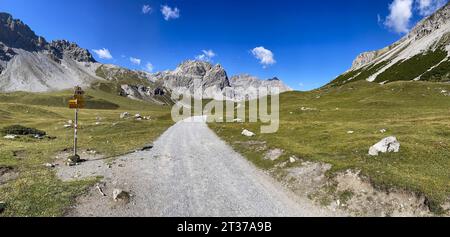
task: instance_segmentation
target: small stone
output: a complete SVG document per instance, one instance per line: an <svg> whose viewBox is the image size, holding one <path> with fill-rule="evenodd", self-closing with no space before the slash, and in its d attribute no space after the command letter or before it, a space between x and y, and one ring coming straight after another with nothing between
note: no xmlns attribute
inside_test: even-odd
<svg viewBox="0 0 450 237"><path fill-rule="evenodd" d="M348 131L347 134L354 134L356 132L352 131Z"/></svg>
<svg viewBox="0 0 450 237"><path fill-rule="evenodd" d="M244 129L242 133L243 136L252 137L256 135L256 134L246 129Z"/></svg>
<svg viewBox="0 0 450 237"><path fill-rule="evenodd" d="M129 193L119 189L114 189L113 194L113 200L117 202L119 201L123 201L128 202L130 198L130 194Z"/></svg>
<svg viewBox="0 0 450 237"><path fill-rule="evenodd" d="M290 163L295 163L297 160L297 158L293 156L291 157L290 158Z"/></svg>
<svg viewBox="0 0 450 237"><path fill-rule="evenodd" d="M142 151L147 151L153 149L153 145L151 144L147 145L145 145L142 149Z"/></svg>
<svg viewBox="0 0 450 237"><path fill-rule="evenodd" d="M17 139L16 138L18 137L15 135L7 135L3 137L6 139L11 140Z"/></svg>
<svg viewBox="0 0 450 237"><path fill-rule="evenodd" d="M54 168L55 166L56 165L49 163L44 164L45 167L50 168Z"/></svg>
<svg viewBox="0 0 450 237"><path fill-rule="evenodd" d="M33 137L36 139L40 140L44 138L45 137L37 134Z"/></svg>
<svg viewBox="0 0 450 237"><path fill-rule="evenodd" d="M123 112L125 113L121 113L120 116L121 119L125 119L129 117L131 115L127 112Z"/></svg>
<svg viewBox="0 0 450 237"><path fill-rule="evenodd" d="M72 155L74 156L70 156L68 159L68 162L72 163L76 163L75 164L80 162L81 160L80 156L78 155Z"/></svg>
<svg viewBox="0 0 450 237"><path fill-rule="evenodd" d="M387 129L382 129L381 128L380 133L386 133L387 131Z"/></svg>

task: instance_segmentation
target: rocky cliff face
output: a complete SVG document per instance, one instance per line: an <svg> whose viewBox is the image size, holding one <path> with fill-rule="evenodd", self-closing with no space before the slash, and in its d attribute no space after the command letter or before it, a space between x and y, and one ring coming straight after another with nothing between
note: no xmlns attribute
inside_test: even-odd
<svg viewBox="0 0 450 237"><path fill-rule="evenodd" d="M80 62L90 63L94 63L96 62L92 55L88 50L81 48L76 44L65 40L56 40L58 41L53 41L46 47L48 50L50 54L61 60L64 59L65 56L75 61Z"/></svg>
<svg viewBox="0 0 450 237"><path fill-rule="evenodd" d="M213 65L207 62L201 61L186 61L181 64L173 71L160 72L152 75L153 81L159 81L163 83L166 88L178 93L184 93L189 92L192 94L197 93L207 99L227 99L241 101L249 98L251 99L258 96L253 91L249 91L250 88L271 87L275 87L279 88L281 92L291 91L292 89L287 86L277 78L264 81L249 75L236 76L229 79L226 70L220 65ZM196 79L197 84L193 83Z"/></svg>
<svg viewBox="0 0 450 237"><path fill-rule="evenodd" d="M22 49L28 51L33 51L42 50L47 44L44 38L38 36L25 24L21 21L13 18L10 14L4 13L0 13L0 42L13 48L17 48Z"/></svg>
<svg viewBox="0 0 450 237"><path fill-rule="evenodd" d="M241 88L245 90L251 87L255 88L259 88L263 87L268 88L278 88L280 92L281 93L289 91L292 91L293 89L286 85L279 79L277 77L266 80L260 80L259 78L246 74L242 74L244 75L233 76L230 81L231 87L236 88L234 89Z"/></svg>
<svg viewBox="0 0 450 237"><path fill-rule="evenodd" d="M81 48L77 45L64 40L54 41L49 43L42 37L38 36L25 24L6 13L0 13L0 91L4 91L8 92L15 91L43 92L53 90L58 90L67 89L77 85L86 86L92 82L101 79L95 75L96 68L99 66L95 61L91 54L86 50Z"/></svg>
<svg viewBox="0 0 450 237"><path fill-rule="evenodd" d="M378 55L378 52L376 51L369 51L371 52L366 52L362 53L359 55L357 57L353 62L351 70L357 69L367 64L372 62Z"/></svg>
<svg viewBox="0 0 450 237"><path fill-rule="evenodd" d="M450 81L450 62L449 58L450 44L450 3L448 3L432 15L419 22L408 34L392 45L380 50L363 53L356 58L351 69L331 82L328 86L337 86L360 80L365 80L382 84L402 80L445 81Z"/></svg>
<svg viewBox="0 0 450 237"><path fill-rule="evenodd" d="M226 71L219 65L214 66L207 62L199 61L187 61L182 63L173 71L169 71L157 73L152 76L154 81L160 81L165 85L163 86L179 93L184 93L188 91L193 94L196 91L203 89L202 95L208 98L213 98L221 93L224 88L230 86Z"/></svg>

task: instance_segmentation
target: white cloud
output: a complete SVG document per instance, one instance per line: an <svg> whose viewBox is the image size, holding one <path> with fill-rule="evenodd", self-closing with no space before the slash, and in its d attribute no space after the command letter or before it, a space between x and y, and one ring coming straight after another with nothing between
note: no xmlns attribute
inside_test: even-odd
<svg viewBox="0 0 450 237"><path fill-rule="evenodd" d="M407 33L409 30L409 24L411 19L413 15L412 8L413 4L413 0L394 0L389 6L390 13L385 22L385 26L398 33Z"/></svg>
<svg viewBox="0 0 450 237"><path fill-rule="evenodd" d="M152 71L153 73L154 68L152 63L148 62L146 65L144 70L151 73Z"/></svg>
<svg viewBox="0 0 450 237"><path fill-rule="evenodd" d="M202 50L202 54L201 54L197 56L196 57L197 60L204 61L208 61L208 62L212 60L216 55L214 51L212 50Z"/></svg>
<svg viewBox="0 0 450 237"><path fill-rule="evenodd" d="M447 3L447 0L416 0L417 2L419 13L422 16L426 16L430 15L443 6Z"/></svg>
<svg viewBox="0 0 450 237"><path fill-rule="evenodd" d="M97 54L97 56L101 59L109 59L107 60L113 59L113 57L108 49L105 48L96 50L94 48L93 52Z"/></svg>
<svg viewBox="0 0 450 237"><path fill-rule="evenodd" d="M130 62L136 65L140 65L141 63L141 59L136 58L132 57L130 57Z"/></svg>
<svg viewBox="0 0 450 237"><path fill-rule="evenodd" d="M257 47L252 50L252 54L257 58L264 67L264 68L270 65L272 65L276 63L276 61L274 58L274 54L269 50L261 46L262 47Z"/></svg>
<svg viewBox="0 0 450 237"><path fill-rule="evenodd" d="M170 7L166 5L163 5L161 8L161 12L164 16L164 18L167 22L168 21L171 19L176 19L180 17L180 11L177 7L173 8Z"/></svg>
<svg viewBox="0 0 450 237"><path fill-rule="evenodd" d="M144 14L148 14L152 12L153 9L152 8L150 5L143 5L142 9L142 13Z"/></svg>

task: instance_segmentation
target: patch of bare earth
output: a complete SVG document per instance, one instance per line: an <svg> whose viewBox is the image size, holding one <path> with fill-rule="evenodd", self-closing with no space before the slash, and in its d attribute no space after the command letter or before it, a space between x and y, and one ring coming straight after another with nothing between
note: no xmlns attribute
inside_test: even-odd
<svg viewBox="0 0 450 237"><path fill-rule="evenodd" d="M425 197L409 192L398 190L383 191L375 188L368 179L360 175L360 172L355 172L350 170L338 174L332 177L325 175L333 167L329 164L310 162L301 162L301 166L289 168L284 168L287 164L280 165L272 172L277 178L298 195L302 196L306 196L321 205L333 211L342 211L346 213L350 216L359 216L382 217L390 216L395 217L420 217L435 216L429 210L427 206ZM444 210L450 210L450 202L443 205Z"/></svg>
<svg viewBox="0 0 450 237"><path fill-rule="evenodd" d="M19 174L19 173L15 168L7 166L0 166L0 185L2 185L8 182L18 178Z"/></svg>

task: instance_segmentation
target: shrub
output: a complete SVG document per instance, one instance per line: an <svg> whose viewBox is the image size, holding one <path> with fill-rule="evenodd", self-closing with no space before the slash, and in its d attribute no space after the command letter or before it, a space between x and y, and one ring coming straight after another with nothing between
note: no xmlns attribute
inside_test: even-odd
<svg viewBox="0 0 450 237"><path fill-rule="evenodd" d="M2 134L7 135L5 134L18 135L34 135L45 136L46 134L46 132L34 128L30 128L19 125L13 125L3 128L1 131Z"/></svg>

